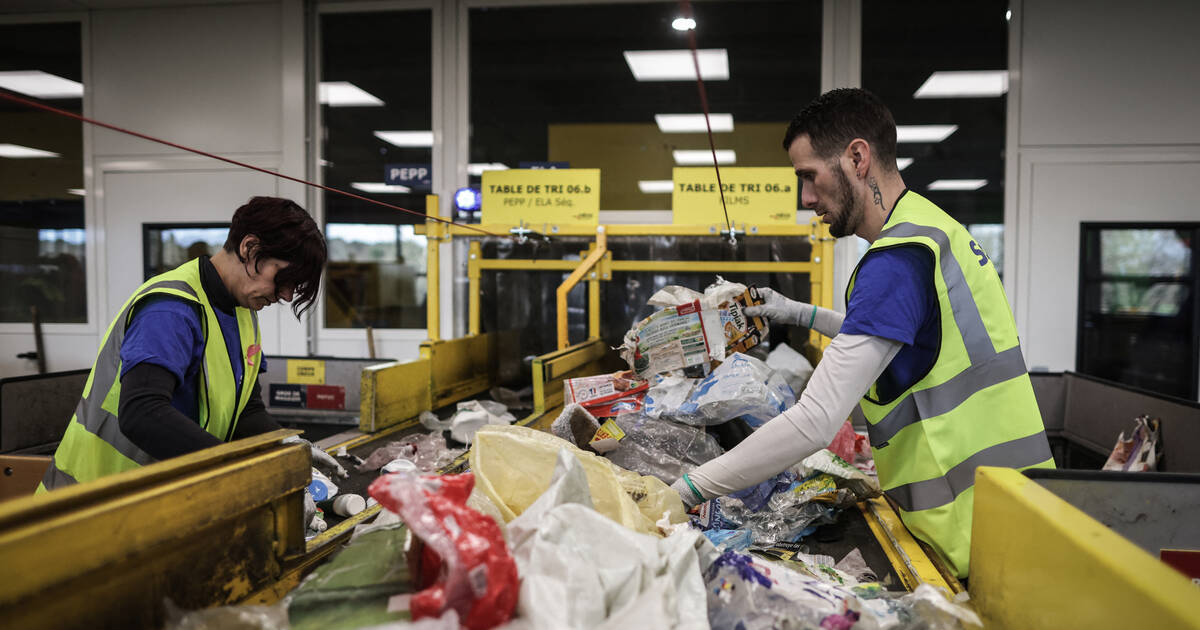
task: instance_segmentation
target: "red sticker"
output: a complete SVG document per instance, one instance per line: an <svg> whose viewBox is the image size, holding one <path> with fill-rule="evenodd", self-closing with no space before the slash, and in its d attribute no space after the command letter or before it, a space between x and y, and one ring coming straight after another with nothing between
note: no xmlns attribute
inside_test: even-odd
<svg viewBox="0 0 1200 630"><path fill-rule="evenodd" d="M247 365L252 366L255 364L254 359L255 355L259 354L261 350L260 344L253 344L247 348L246 355L246 361Z"/></svg>

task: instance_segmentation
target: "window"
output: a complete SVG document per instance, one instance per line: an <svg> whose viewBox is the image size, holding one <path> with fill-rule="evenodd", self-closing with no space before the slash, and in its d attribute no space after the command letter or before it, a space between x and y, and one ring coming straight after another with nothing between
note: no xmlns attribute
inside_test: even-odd
<svg viewBox="0 0 1200 630"><path fill-rule="evenodd" d="M681 10L677 2L623 3L559 6L477 7L469 10L470 97L469 184L478 186L485 169L555 167L600 169L600 211L671 210L671 179L679 150L711 155L693 69L687 32L672 27ZM717 151L733 152L721 166L789 166L781 143L788 123L804 105L820 94L822 3L816 0L793 1L729 1L693 3L697 49L705 52L701 62ZM520 356L543 353L555 348L555 290L566 274L495 271L481 277L483 331L519 331ZM735 252L715 238L681 237L609 238L615 260L806 260L812 250L806 241L742 240ZM617 345L629 325L650 313L645 301L664 285L678 284L701 289L715 280L711 273L616 272L603 286L602 336ZM563 258L577 255L590 239L555 238L552 243L515 245L505 240L484 240L484 258ZM684 55L684 77L675 81L647 76L636 52L661 51ZM797 299L807 299L807 277L802 274L747 274L731 279L776 288ZM586 292L576 289L568 300L571 339L586 337ZM718 69L709 74L709 58L716 58ZM741 221L732 207L730 220Z"/></svg>
<svg viewBox="0 0 1200 630"><path fill-rule="evenodd" d="M144 279L169 271L188 261L203 255L211 256L223 248L230 227L229 223L182 223L178 224L143 224Z"/></svg>
<svg viewBox="0 0 1200 630"><path fill-rule="evenodd" d="M963 224L990 224L985 233L973 229L972 233L1000 268L1003 238L1004 155L1006 120L1008 27L1006 0L900 2L864 0L862 10L862 87L880 97L893 113L898 127L898 165L908 188L927 198Z"/></svg>
<svg viewBox="0 0 1200 630"><path fill-rule="evenodd" d="M0 322L31 322L31 309L36 307L42 322L79 323L87 321L86 236L85 230L82 123L7 101L0 101ZM82 113L81 31L78 23L0 24L0 90L77 113Z"/></svg>
<svg viewBox="0 0 1200 630"><path fill-rule="evenodd" d="M430 10L357 13L327 13L320 15L321 63L319 87L321 131L321 173L325 185L421 213L425 211L432 170L432 19ZM325 326L331 328L425 328L425 237L413 234L412 224L423 222L423 218L333 193L323 193L326 236L330 247L325 296Z"/></svg>
<svg viewBox="0 0 1200 630"><path fill-rule="evenodd" d="M1132 225L1084 223L1082 227L1080 298L1076 371L1170 395L1197 400L1200 352L1196 295L1200 288L1196 247L1200 224L1154 224Z"/></svg>
<svg viewBox="0 0 1200 630"><path fill-rule="evenodd" d="M695 79L661 80L648 77L626 53L689 50L687 33L671 26L680 15L678 2L572 6L478 7L470 10L470 183L478 186L483 170L544 164L601 170L600 210L670 210L670 185L664 190L646 182L671 181L676 151L710 151L703 127L672 126L696 121L692 118L665 118L661 115L700 114L702 109ZM821 2L815 1L694 2L697 48L713 55L719 70L702 71L713 121L716 149L732 151L733 166L788 166L781 143L788 121L820 91Z"/></svg>

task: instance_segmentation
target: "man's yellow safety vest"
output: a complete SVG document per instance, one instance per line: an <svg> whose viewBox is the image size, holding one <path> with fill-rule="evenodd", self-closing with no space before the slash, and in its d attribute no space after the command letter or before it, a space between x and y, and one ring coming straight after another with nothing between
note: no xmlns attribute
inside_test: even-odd
<svg viewBox="0 0 1200 630"><path fill-rule="evenodd" d="M243 361L243 384L239 395L231 359L216 313L202 287L198 258L175 269L151 278L130 297L109 327L85 385L81 400L37 492L92 480L153 462L154 458L132 443L120 430L117 416L121 390L121 366L120 349L137 304L151 295L171 295L197 304L202 312L201 323L205 344L198 394L198 423L206 432L228 442L253 390L261 360L247 361L248 349L261 343L256 313L240 306L235 308L240 340L241 356L233 359Z"/></svg>
<svg viewBox="0 0 1200 630"><path fill-rule="evenodd" d="M883 249L914 246L929 249L935 262L933 281L937 293L940 339L931 371L906 390L888 401L878 399L876 382L861 400L880 483L886 495L899 505L902 520L915 536L930 544L960 578L968 575L975 470L979 465L1017 468L1055 466L1020 347L1015 324L1001 281L991 261L965 228L928 200L910 191L904 193L864 259ZM861 262L849 281L846 298L848 305Z"/></svg>

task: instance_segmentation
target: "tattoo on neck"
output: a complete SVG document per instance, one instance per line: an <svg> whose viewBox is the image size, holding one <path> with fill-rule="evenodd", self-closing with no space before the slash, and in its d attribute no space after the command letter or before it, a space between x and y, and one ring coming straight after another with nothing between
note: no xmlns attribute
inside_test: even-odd
<svg viewBox="0 0 1200 630"><path fill-rule="evenodd" d="M876 180L873 176L868 179L868 184L872 191L873 195L874 203L882 209L884 209L881 191Z"/></svg>

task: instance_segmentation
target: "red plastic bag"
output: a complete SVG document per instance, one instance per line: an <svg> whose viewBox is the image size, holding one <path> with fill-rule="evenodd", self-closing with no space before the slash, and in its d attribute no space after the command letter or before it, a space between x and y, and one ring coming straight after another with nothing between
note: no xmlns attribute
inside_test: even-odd
<svg viewBox="0 0 1200 630"><path fill-rule="evenodd" d="M831 443L827 448L839 457L848 463L853 464L855 460L856 448L856 435L851 423L848 419L841 427Z"/></svg>
<svg viewBox="0 0 1200 630"><path fill-rule="evenodd" d="M381 476L369 486L369 494L385 507L398 514L424 546L419 552L419 565L412 574L420 591L411 598L412 619L439 618L447 608L453 608L458 614L463 626L472 630L487 630L511 620L518 597L519 580L515 563L510 555L500 529L492 518L465 505L474 485L474 474L415 476L408 472Z"/></svg>

